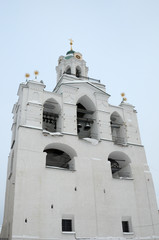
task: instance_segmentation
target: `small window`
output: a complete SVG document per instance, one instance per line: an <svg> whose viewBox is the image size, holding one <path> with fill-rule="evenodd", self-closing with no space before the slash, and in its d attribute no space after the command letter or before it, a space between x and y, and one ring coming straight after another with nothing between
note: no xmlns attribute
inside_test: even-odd
<svg viewBox="0 0 159 240"><path fill-rule="evenodd" d="M62 232L72 232L72 219L62 219Z"/></svg>
<svg viewBox="0 0 159 240"><path fill-rule="evenodd" d="M133 234L132 226L131 217L129 216L126 216L122 217L122 230L123 234L130 233L128 234Z"/></svg>
<svg viewBox="0 0 159 240"><path fill-rule="evenodd" d="M76 77L78 77L78 79L81 75L81 70L78 66L76 69Z"/></svg>
<svg viewBox="0 0 159 240"><path fill-rule="evenodd" d="M68 69L67 67L66 74L71 74L71 68L69 67Z"/></svg>
<svg viewBox="0 0 159 240"><path fill-rule="evenodd" d="M127 221L122 221L122 226L123 232L130 232L129 227L129 222Z"/></svg>

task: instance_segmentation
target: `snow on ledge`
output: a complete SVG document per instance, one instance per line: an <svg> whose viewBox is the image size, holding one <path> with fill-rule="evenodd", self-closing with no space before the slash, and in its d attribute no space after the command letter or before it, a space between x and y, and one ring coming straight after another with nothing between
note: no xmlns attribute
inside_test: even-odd
<svg viewBox="0 0 159 240"><path fill-rule="evenodd" d="M43 134L47 136L47 135L56 136L63 136L63 134L59 132L50 132L46 130L43 130Z"/></svg>
<svg viewBox="0 0 159 240"><path fill-rule="evenodd" d="M29 128L41 130L43 129L41 127L37 127L32 125L18 125L21 127Z"/></svg>
<svg viewBox="0 0 159 240"><path fill-rule="evenodd" d="M96 145L100 142L96 139L90 138L84 138L82 139L92 144L92 145Z"/></svg>
<svg viewBox="0 0 159 240"><path fill-rule="evenodd" d="M33 101L28 101L27 105L31 104L35 105L34 104L42 106L42 103L35 100L31 100Z"/></svg>

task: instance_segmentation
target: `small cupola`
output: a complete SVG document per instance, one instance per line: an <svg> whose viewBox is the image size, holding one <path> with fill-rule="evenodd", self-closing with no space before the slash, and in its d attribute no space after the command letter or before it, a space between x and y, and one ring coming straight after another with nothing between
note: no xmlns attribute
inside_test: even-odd
<svg viewBox="0 0 159 240"><path fill-rule="evenodd" d="M74 56L75 51L71 50L67 52L65 58L66 59L70 59L71 57L75 57Z"/></svg>
<svg viewBox="0 0 159 240"><path fill-rule="evenodd" d="M68 50L65 56L60 56L58 60L58 66L56 67L57 77L57 82L60 80L64 73L65 74L70 75L78 79L79 79L83 78L88 77L88 67L86 66L86 62L83 60L82 55L80 52L77 52L72 49L73 41L74 40L70 39L70 47L71 47L69 51Z"/></svg>

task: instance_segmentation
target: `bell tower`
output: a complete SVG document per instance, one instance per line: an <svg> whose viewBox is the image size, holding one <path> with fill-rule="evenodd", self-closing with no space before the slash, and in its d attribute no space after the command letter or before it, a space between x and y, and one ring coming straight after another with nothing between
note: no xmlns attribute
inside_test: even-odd
<svg viewBox="0 0 159 240"><path fill-rule="evenodd" d="M8 161L7 184L4 217L0 239L7 240L109 240L159 240L159 218L152 177L146 159L145 151L141 142L136 111L133 105L127 103L123 92L122 95L123 99L119 106L114 106L108 103L109 95L106 91L105 85L96 79L87 77L88 69L82 55L72 49L73 40L70 40L71 49L63 56L59 57L57 72L57 85L53 91L46 91L43 81L38 81L37 75L34 80L30 80L28 75L25 83L20 84L18 92L18 99L13 108L12 141ZM39 72L35 71L35 76Z"/></svg>
<svg viewBox="0 0 159 240"><path fill-rule="evenodd" d="M82 55L81 53L77 52L72 49L73 41L74 40L70 39L70 44L71 48L70 49L66 54L66 56L60 56L58 60L58 66L56 67L57 77L57 82L58 82L63 74L67 74L72 75L78 78L83 77L88 77L88 67L86 66L86 62L83 60Z"/></svg>

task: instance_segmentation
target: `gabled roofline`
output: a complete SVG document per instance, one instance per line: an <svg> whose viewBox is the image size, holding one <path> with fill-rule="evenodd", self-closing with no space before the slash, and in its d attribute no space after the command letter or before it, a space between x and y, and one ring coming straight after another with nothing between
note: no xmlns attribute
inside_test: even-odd
<svg viewBox="0 0 159 240"><path fill-rule="evenodd" d="M91 82L87 80L75 80L66 82L62 82L63 78L63 74L60 80L55 87L53 91L54 92L59 91L57 90L61 87L59 86L66 85L81 84L86 83L84 84L88 84L94 88L96 88L96 89L104 94L105 94L110 97L111 95L107 93L103 90L96 86ZM76 79L76 77L69 75L69 79L71 77L72 79ZM105 85L103 84L98 83L96 84L100 84L100 85L105 87Z"/></svg>

